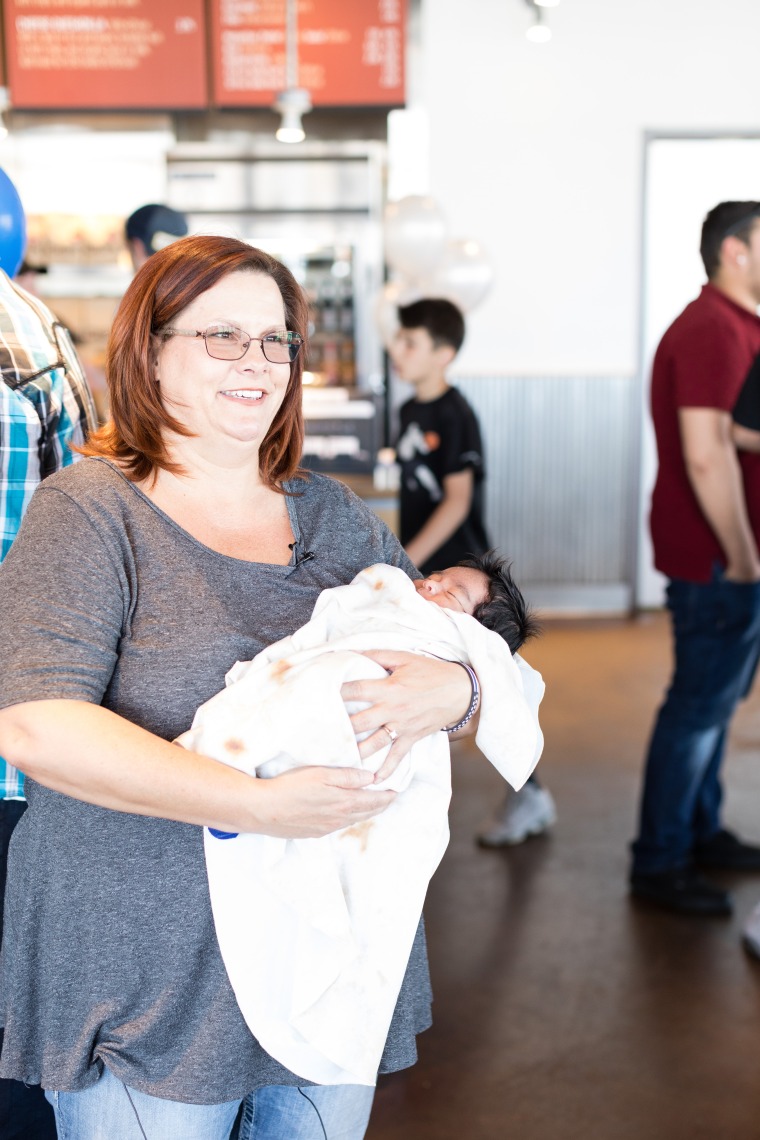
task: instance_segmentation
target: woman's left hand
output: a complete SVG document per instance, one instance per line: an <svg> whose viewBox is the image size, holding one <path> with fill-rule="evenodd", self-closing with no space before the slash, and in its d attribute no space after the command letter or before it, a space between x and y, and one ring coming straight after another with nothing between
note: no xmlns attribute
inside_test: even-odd
<svg viewBox="0 0 760 1140"><path fill-rule="evenodd" d="M368 733L358 746L363 760L388 745L392 730L395 735L389 753L375 777L377 783L389 777L414 743L430 734L457 723L465 716L471 700L472 686L467 672L458 664L408 652L377 651L364 654L387 670L388 678L347 682L341 689L344 701L364 702L370 706L350 716L356 734Z"/></svg>

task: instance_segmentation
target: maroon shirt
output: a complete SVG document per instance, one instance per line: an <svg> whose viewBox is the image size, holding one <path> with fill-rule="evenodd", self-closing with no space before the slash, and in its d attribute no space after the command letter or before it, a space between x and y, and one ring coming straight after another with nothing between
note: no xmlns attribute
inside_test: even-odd
<svg viewBox="0 0 760 1140"><path fill-rule="evenodd" d="M704 407L732 413L750 371L760 352L760 318L738 305L711 284L705 284L699 297L690 303L665 333L655 355L652 375L651 406L658 449L659 467L652 498L650 522L657 569L669 577L696 582L709 582L714 562L726 565L726 557L698 503L688 477L683 454L678 415L679 408ZM752 529L760 547L760 455L739 453L745 494Z"/></svg>

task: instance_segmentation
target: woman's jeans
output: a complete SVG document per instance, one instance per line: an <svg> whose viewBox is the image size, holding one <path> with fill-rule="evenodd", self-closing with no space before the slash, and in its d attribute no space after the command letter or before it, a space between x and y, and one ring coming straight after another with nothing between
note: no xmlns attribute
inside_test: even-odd
<svg viewBox="0 0 760 1140"><path fill-rule="evenodd" d="M55 1112L59 1140L228 1140L241 1104L240 1100L213 1105L195 1105L153 1097L129 1088L105 1069L96 1084L80 1092L45 1092ZM239 1135L241 1140L326 1140L363 1140L369 1118L375 1089L368 1086L344 1085L340 1086L271 1086L260 1089L246 1098Z"/></svg>
<svg viewBox="0 0 760 1140"><path fill-rule="evenodd" d="M718 566L710 583L702 584L671 579L667 591L667 604L671 614L674 640L675 666L671 686L657 717L650 744L644 778L639 835L633 846L633 874L650 874L687 867L695 845L714 836L720 828L721 787L719 777L728 726L738 701L747 694L753 679L760 650L760 585L727 582Z"/></svg>

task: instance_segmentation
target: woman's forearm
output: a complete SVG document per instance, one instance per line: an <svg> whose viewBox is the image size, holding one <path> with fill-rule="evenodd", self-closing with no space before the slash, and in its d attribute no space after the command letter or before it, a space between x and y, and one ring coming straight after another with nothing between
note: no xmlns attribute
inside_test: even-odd
<svg viewBox="0 0 760 1140"><path fill-rule="evenodd" d="M242 802L236 822L231 818L234 788L243 802L248 798L249 777L208 758L180 749L100 706L72 700L51 700L26 703L0 711L0 753L36 781L59 792L103 807L144 815L155 815L192 823L222 826L222 820L242 828Z"/></svg>
<svg viewBox="0 0 760 1140"><path fill-rule="evenodd" d="M375 814L390 802L386 794L366 791L373 775L353 770L311 768L269 781L259 780L215 760L169 743L101 706L70 700L50 700L24 703L0 711L0 754L37 782L66 795L113 810L214 827L221 830L258 832L284 836L322 835Z"/></svg>

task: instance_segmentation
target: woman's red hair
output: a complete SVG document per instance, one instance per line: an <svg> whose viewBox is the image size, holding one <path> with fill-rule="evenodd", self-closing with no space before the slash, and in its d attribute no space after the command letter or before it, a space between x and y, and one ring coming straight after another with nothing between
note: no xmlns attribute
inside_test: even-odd
<svg viewBox="0 0 760 1140"><path fill-rule="evenodd" d="M162 404L159 385L154 382L155 337L172 324L184 309L231 272L246 271L267 275L275 281L282 297L287 328L306 338L309 308L302 290L287 267L270 255L237 239L208 235L182 237L148 259L135 276L121 302L114 319L106 351L106 376L110 398L110 420L90 437L81 450L85 455L104 457L117 462L134 482L154 476L161 469L181 473L181 467L170 459L164 438L167 432L189 436L189 430L176 420ZM291 366L291 376L285 398L260 449L260 470L263 479L272 487L292 477L298 469L303 443L302 384L304 348Z"/></svg>

